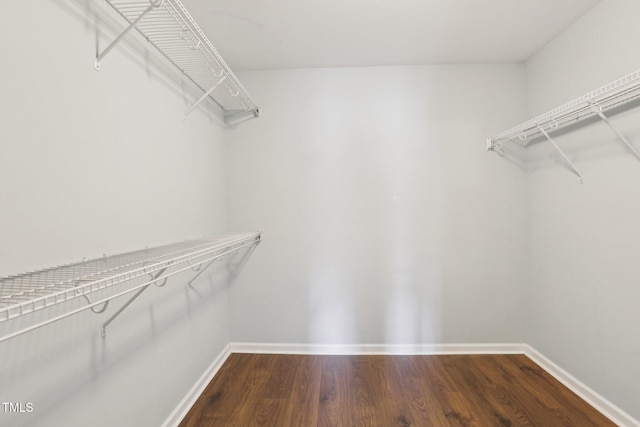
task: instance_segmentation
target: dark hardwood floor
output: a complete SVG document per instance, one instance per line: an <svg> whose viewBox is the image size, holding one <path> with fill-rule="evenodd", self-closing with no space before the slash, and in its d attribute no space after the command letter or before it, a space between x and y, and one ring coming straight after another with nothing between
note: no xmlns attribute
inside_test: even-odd
<svg viewBox="0 0 640 427"><path fill-rule="evenodd" d="M561 384L524 355L418 356L321 356L232 354L181 423L181 427L224 426L384 426L470 426L478 427L537 426L542 427L571 426L582 427L615 425Z"/></svg>

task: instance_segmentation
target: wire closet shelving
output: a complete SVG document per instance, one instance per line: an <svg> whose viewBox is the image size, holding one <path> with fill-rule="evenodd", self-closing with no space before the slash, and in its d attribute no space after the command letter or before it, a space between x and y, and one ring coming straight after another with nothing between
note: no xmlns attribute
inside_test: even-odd
<svg viewBox="0 0 640 427"><path fill-rule="evenodd" d="M627 103L640 97L640 70L634 72L543 114L486 139L486 149L495 151L503 156L502 146L507 143L516 143L525 146L532 137L541 136L548 140L559 153L572 171L582 180L582 175L556 142L549 134L563 127L577 123L591 117L598 116L625 144L634 156L640 160L640 152L629 142L625 136L615 129L604 112Z"/></svg>
<svg viewBox="0 0 640 427"><path fill-rule="evenodd" d="M19 329L0 336L1 342L91 308L94 313L103 313L111 300L135 292L110 318L103 323L102 332L104 336L107 327L129 304L151 285L164 286L169 277L190 269L198 273L187 283L189 284L215 261L260 243L261 236L259 232L250 232L215 236L210 238L193 240L106 257L0 278L0 323L41 312L45 315L19 325ZM63 307L50 314L45 310L55 306ZM82 299L79 304L68 304L73 300Z"/></svg>
<svg viewBox="0 0 640 427"><path fill-rule="evenodd" d="M259 109L243 86L187 10L180 0L105 0L113 9L129 23L128 27L96 56L95 66L98 70L102 60L133 27L152 45L204 93L185 113L185 117L209 96L221 109L225 124L233 125L259 116Z"/></svg>

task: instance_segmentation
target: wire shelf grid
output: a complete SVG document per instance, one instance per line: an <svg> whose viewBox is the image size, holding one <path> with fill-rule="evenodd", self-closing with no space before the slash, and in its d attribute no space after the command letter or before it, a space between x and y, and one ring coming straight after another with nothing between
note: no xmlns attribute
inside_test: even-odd
<svg viewBox="0 0 640 427"><path fill-rule="evenodd" d="M163 274L168 268L188 264L181 271L257 243L261 240L259 232L217 236L206 239L191 240L168 245L71 264L0 278L0 323L61 303L107 289L147 276L151 276L151 283L162 279L170 274ZM129 291L126 290L112 296L113 298Z"/></svg>
<svg viewBox="0 0 640 427"><path fill-rule="evenodd" d="M197 101L194 107L204 98L208 96L222 108L226 122L230 124L259 116L259 109L239 80L187 10L180 0L106 0L111 7L131 25L167 59L204 92L203 98Z"/></svg>
<svg viewBox="0 0 640 427"><path fill-rule="evenodd" d="M640 69L606 85L584 95L543 114L511 128L494 136L487 138L487 149L493 149L497 146L510 141L522 142L535 135L542 134L540 128L556 129L569 124L574 123L633 100L640 96Z"/></svg>

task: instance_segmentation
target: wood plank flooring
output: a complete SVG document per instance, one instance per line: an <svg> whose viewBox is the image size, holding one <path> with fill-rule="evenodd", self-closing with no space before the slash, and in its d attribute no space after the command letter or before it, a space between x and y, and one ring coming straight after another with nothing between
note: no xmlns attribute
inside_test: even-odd
<svg viewBox="0 0 640 427"><path fill-rule="evenodd" d="M304 427L327 426L422 426L503 427L516 426L565 427L616 426L552 377L524 355L404 356L324 356L231 354L180 425L184 427L225 426L300 426Z"/></svg>

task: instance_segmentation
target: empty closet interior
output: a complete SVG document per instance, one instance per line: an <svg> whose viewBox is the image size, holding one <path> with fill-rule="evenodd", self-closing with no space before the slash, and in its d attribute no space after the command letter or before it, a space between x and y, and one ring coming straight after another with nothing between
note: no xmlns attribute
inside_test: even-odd
<svg viewBox="0 0 640 427"><path fill-rule="evenodd" d="M640 55L636 47L640 3L633 0L513 1L277 2L180 0L27 0L0 3L0 144L0 426L176 426L230 352L340 354L519 353L532 358L608 418L622 426L640 426L640 286L640 226Z"/></svg>

